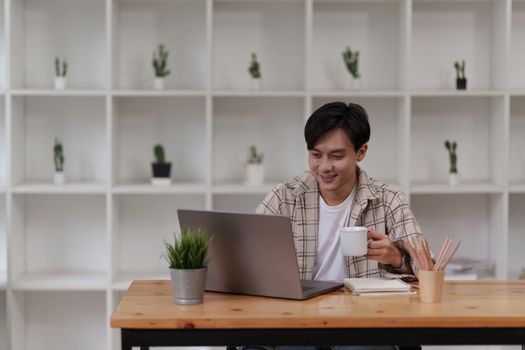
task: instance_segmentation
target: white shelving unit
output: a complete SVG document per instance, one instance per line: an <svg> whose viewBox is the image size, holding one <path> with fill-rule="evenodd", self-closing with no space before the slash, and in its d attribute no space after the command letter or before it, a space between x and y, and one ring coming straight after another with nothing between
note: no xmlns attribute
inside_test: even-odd
<svg viewBox="0 0 525 350"><path fill-rule="evenodd" d="M487 259L495 263L494 279L517 278L525 264L521 249L525 243L523 212L525 205L525 54L525 2L513 0L130 0L0 0L0 350L72 349L120 349L119 332L109 329L109 318L132 279L169 278L161 255L163 242L178 230L177 207L252 212L272 186L308 168L302 129L307 118L319 105L336 100L360 102L368 110L372 129L369 152L362 166L373 176L396 185L407 193L414 211L435 250L448 233L463 240L461 255ZM243 186L245 152L252 143L265 153L266 183L256 187ZM173 167L171 187L154 187L149 184L152 147L161 142ZM165 91L152 91L151 53L162 42L170 51L170 74ZM353 91L340 54L347 45L360 51L363 88ZM52 147L55 137L64 142L66 185L52 185ZM461 187L447 186L448 155L443 145L445 139L457 140ZM68 90L53 91L54 56L69 60ZM261 63L263 90L249 91L248 64L251 52L256 52ZM465 59L469 90L455 91L454 60Z"/></svg>

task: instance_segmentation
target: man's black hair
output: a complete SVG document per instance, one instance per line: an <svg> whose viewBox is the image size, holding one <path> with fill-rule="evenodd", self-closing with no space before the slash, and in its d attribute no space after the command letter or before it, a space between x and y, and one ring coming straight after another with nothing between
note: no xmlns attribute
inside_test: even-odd
<svg viewBox="0 0 525 350"><path fill-rule="evenodd" d="M308 151L312 150L320 137L333 130L339 128L345 131L356 151L364 144L368 142L370 137L370 125L368 119L367 113L363 107L357 104L353 103L346 104L342 102L332 102L324 105L317 109L309 118L305 126L304 133Z"/></svg>

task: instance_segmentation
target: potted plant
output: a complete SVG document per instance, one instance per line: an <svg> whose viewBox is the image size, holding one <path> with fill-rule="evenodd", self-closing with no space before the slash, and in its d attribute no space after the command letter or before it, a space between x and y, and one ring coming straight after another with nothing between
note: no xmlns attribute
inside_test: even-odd
<svg viewBox="0 0 525 350"><path fill-rule="evenodd" d="M252 145L249 150L248 158L246 166L246 175L245 184L249 186L257 186L263 184L264 180L264 172L265 170L263 162L263 153L258 153L256 147Z"/></svg>
<svg viewBox="0 0 525 350"><path fill-rule="evenodd" d="M155 77L154 82L154 90L163 90L165 86L164 78L170 74L170 70L167 69L167 61L169 53L163 44L159 44L156 52L153 53L152 65L154 70Z"/></svg>
<svg viewBox="0 0 525 350"><path fill-rule="evenodd" d="M359 50L352 51L350 47L347 46L345 50L342 54L343 59L346 67L352 78L352 88L361 88L361 75L359 71Z"/></svg>
<svg viewBox="0 0 525 350"><path fill-rule="evenodd" d="M152 170L153 176L151 180L152 185L166 186L171 184L171 163L165 161L165 154L163 146L160 144L155 145L153 150L155 159L155 162L152 163Z"/></svg>
<svg viewBox="0 0 525 350"><path fill-rule="evenodd" d="M251 77L250 84L251 91L252 90L260 90L262 87L262 79L260 69L260 65L257 59L256 53L252 53L251 56L251 60L248 69L248 71Z"/></svg>
<svg viewBox="0 0 525 350"><path fill-rule="evenodd" d="M59 57L55 57L55 78L54 82L55 90L65 90L67 86L66 76L67 72L68 64L66 60L64 59L61 64Z"/></svg>
<svg viewBox="0 0 525 350"><path fill-rule="evenodd" d="M449 173L448 181L450 186L457 186L460 184L460 180L457 167L457 156L456 151L457 145L455 141L453 142L446 140L445 142L445 146L449 153L450 166Z"/></svg>
<svg viewBox="0 0 525 350"><path fill-rule="evenodd" d="M459 60L454 62L454 66L456 70L456 89L459 90L466 90L467 84L467 80L465 76L465 60L462 60L460 64Z"/></svg>
<svg viewBox="0 0 525 350"><path fill-rule="evenodd" d="M53 149L54 159L55 170L53 178L55 184L61 185L64 184L65 180L64 169L64 161L65 159L62 144L55 137L55 141Z"/></svg>
<svg viewBox="0 0 525 350"><path fill-rule="evenodd" d="M174 304L198 304L202 303L205 289L207 268L209 261L209 254L212 238L207 236L206 232L202 229L183 228L178 238L175 233L173 245L165 240L165 251L162 256L166 259L169 264Z"/></svg>

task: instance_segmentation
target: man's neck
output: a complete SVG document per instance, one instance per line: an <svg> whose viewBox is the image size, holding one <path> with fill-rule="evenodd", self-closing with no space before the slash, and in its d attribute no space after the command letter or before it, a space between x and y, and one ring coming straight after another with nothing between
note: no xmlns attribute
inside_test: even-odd
<svg viewBox="0 0 525 350"><path fill-rule="evenodd" d="M327 205L331 206L335 206L345 201L352 192L352 191L356 185L357 181L357 175L352 181L348 183L348 185L338 191L324 191L320 190L320 194Z"/></svg>

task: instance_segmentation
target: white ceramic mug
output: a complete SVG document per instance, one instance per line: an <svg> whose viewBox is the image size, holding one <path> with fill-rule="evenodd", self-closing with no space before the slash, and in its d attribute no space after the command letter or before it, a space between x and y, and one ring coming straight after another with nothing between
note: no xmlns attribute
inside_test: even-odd
<svg viewBox="0 0 525 350"><path fill-rule="evenodd" d="M367 254L368 242L367 236L368 228L359 226L354 226L352 227L343 227L339 229L340 237L340 243L342 254L345 256L362 256Z"/></svg>

